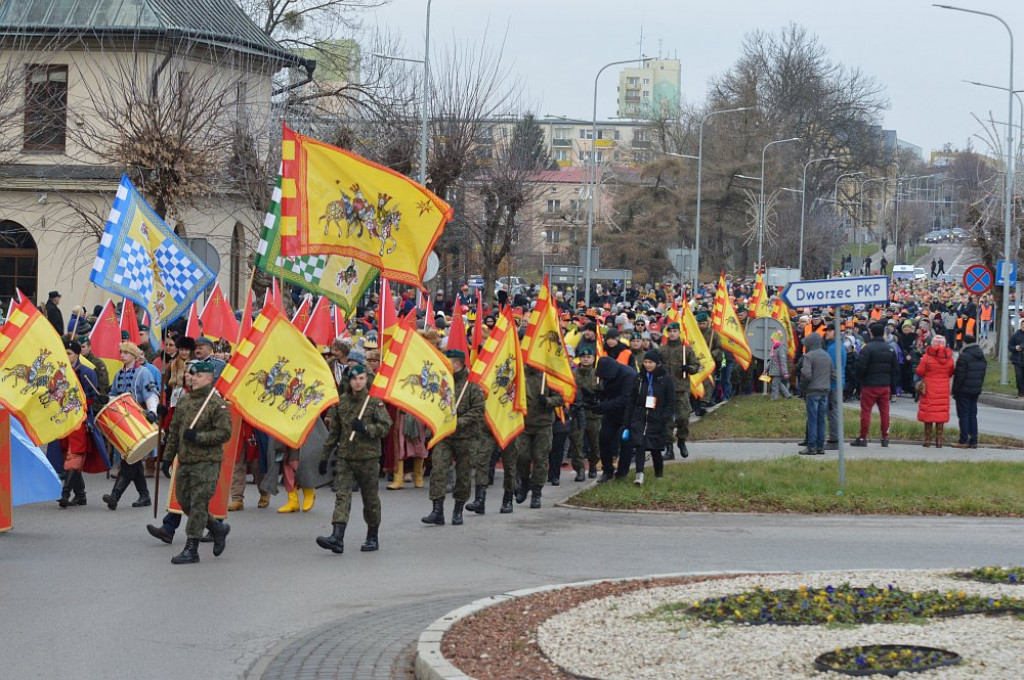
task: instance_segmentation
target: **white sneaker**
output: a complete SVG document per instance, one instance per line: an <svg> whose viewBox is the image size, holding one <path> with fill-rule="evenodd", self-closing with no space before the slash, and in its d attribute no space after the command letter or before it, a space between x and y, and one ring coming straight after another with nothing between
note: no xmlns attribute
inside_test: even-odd
<svg viewBox="0 0 1024 680"><path fill-rule="evenodd" d="M644 473L638 472L635 476L634 484L637 486L642 486L644 481Z"/></svg>

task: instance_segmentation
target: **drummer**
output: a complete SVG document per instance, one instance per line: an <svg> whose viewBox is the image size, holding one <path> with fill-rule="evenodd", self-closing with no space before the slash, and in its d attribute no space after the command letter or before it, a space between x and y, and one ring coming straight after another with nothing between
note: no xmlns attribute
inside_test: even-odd
<svg viewBox="0 0 1024 680"><path fill-rule="evenodd" d="M122 366L115 375L111 385L110 398L129 393L145 411L146 420L153 424L157 422L157 410L159 402L159 386L154 380L151 372L145 368L146 363L144 354L137 346L129 342L122 342L119 347ZM144 472L143 462L129 463L123 460L120 466L120 472L110 494L104 495L102 499L111 510L116 510L121 496L130 483L134 483L139 496L137 500L132 503L132 507L146 507L152 504ZM106 404L108 399L100 396L95 403Z"/></svg>

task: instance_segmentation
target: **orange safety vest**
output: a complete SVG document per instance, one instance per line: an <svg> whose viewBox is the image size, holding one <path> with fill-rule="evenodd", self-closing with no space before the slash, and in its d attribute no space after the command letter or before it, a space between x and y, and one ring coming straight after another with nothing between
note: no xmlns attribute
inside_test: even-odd
<svg viewBox="0 0 1024 680"><path fill-rule="evenodd" d="M873 309L870 314L870 318L875 321L880 320L882 316L882 310L877 309Z"/></svg>
<svg viewBox="0 0 1024 680"><path fill-rule="evenodd" d="M980 319L983 321L992 321L993 304L986 305L982 304L980 312Z"/></svg>
<svg viewBox="0 0 1024 680"><path fill-rule="evenodd" d="M958 319L956 323L956 338L961 340L964 334L974 335L975 327L975 318L967 318L966 331L965 332L963 321L963 319Z"/></svg>

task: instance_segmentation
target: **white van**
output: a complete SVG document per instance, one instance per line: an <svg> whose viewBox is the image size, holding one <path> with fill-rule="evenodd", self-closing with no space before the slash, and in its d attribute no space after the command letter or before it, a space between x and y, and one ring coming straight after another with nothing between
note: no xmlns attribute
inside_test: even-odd
<svg viewBox="0 0 1024 680"><path fill-rule="evenodd" d="M910 265L893 265L891 277L894 280L922 280L927 278L927 274L923 268Z"/></svg>

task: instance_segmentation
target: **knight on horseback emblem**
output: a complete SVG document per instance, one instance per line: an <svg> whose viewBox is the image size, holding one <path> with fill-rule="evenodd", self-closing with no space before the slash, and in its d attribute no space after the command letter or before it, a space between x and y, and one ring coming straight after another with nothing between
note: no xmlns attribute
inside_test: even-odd
<svg viewBox="0 0 1024 680"><path fill-rule="evenodd" d="M358 183L350 186L351 196L342 190L339 199L328 203L318 222L323 224L324 236L328 235L331 225L336 226L338 238L350 238L355 234L357 238L362 238L364 233L379 243L379 255L392 254L398 246L395 235L398 231L401 220L401 213L397 205L388 205L393 197L385 193L379 193L375 206L366 198Z"/></svg>

